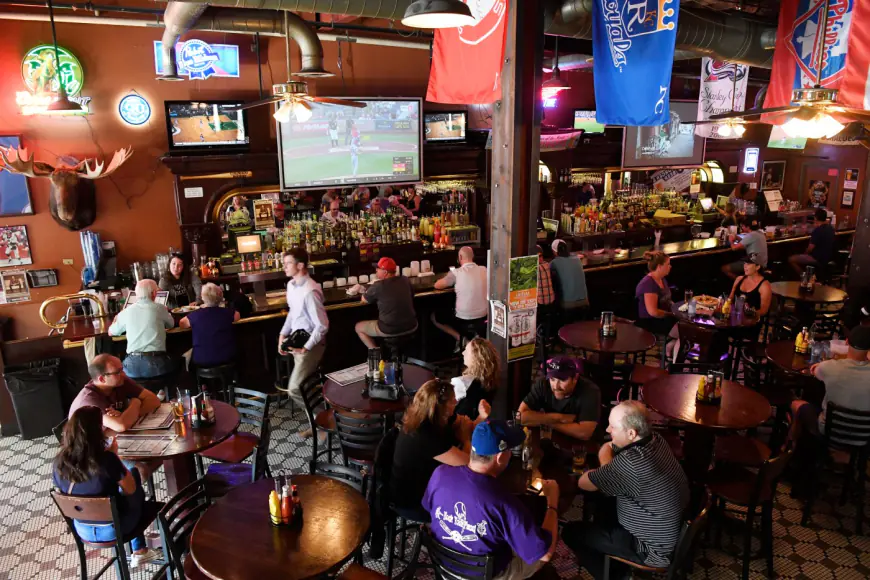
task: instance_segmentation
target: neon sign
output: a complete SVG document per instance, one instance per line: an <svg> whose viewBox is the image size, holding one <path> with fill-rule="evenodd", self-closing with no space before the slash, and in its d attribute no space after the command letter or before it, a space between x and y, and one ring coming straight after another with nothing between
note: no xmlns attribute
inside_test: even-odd
<svg viewBox="0 0 870 580"><path fill-rule="evenodd" d="M557 104L557 98L555 97L548 97L543 99L543 107L546 108L556 108Z"/></svg>
<svg viewBox="0 0 870 580"><path fill-rule="evenodd" d="M239 47L235 45L215 44L210 44L198 39L191 39L186 42L176 44L175 50L178 74L187 76L192 80L203 80L211 77L226 78L236 78L240 77ZM162 56L162 41L154 41L154 47L155 69L158 75L164 74Z"/></svg>
<svg viewBox="0 0 870 580"><path fill-rule="evenodd" d="M82 111L73 114L81 115L90 113L87 106L91 99L80 95L84 81L82 65L75 55L62 47L57 47L57 58L53 45L40 45L28 50L22 61L22 78L27 90L16 92L16 101L22 115L32 115L44 113L47 106L55 100L60 90L59 77L63 82L63 86L70 100L82 106Z"/></svg>
<svg viewBox="0 0 870 580"><path fill-rule="evenodd" d="M140 95L134 93L129 94L122 98L119 104L119 113L122 119L127 123L134 126L138 126L147 122L150 118L152 110L149 103Z"/></svg>

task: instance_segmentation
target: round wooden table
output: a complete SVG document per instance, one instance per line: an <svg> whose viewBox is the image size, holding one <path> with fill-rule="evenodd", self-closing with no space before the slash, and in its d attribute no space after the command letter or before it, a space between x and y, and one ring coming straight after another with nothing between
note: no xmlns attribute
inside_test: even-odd
<svg viewBox="0 0 870 580"><path fill-rule="evenodd" d="M365 380L360 380L343 386L327 378L323 388L324 398L331 406L347 411L368 414L391 414L403 412L410 402L409 397L402 392L396 401L373 399L362 393L365 387ZM421 387L424 383L435 378L434 374L428 370L413 364L402 364L403 380L408 390L415 391Z"/></svg>
<svg viewBox="0 0 870 580"><path fill-rule="evenodd" d="M810 367L810 354L802 354L795 352L793 340L784 340L768 344L765 350L766 357L775 365L785 372L808 375Z"/></svg>
<svg viewBox="0 0 870 580"><path fill-rule="evenodd" d="M236 432L240 424L240 415L234 406L212 399L215 416L215 424L195 429L191 427L189 414L185 416L181 422L174 422L172 428L126 432L118 435L120 437L142 435L175 435L175 439L160 456L148 455L118 454L121 459L133 461L152 461L156 459L163 460L168 494L172 496L197 479L194 455L220 443Z"/></svg>
<svg viewBox="0 0 870 580"><path fill-rule="evenodd" d="M829 286L817 284L812 292L800 292L800 283L796 281L771 282L772 293L777 296L786 300L815 304L836 303L845 301L847 294L845 291Z"/></svg>
<svg viewBox="0 0 870 580"><path fill-rule="evenodd" d="M718 405L698 403L696 399L698 382L702 375L688 374L675 374L662 377L642 386L642 400L653 410L670 419L682 422L691 432L685 437L684 446L688 476L695 481L703 480L711 461L716 434L757 427L770 417L770 401L759 393L732 381L724 380L722 386L722 398Z"/></svg>
<svg viewBox="0 0 870 580"><path fill-rule="evenodd" d="M611 365L616 354L633 354L647 351L655 346L656 342L655 336L646 330L629 323L615 321L616 331L616 336L605 338L600 335L600 321L584 321L563 326L559 331L559 338L568 345L577 349L598 353L600 363Z"/></svg>
<svg viewBox="0 0 870 580"><path fill-rule="evenodd" d="M727 318L719 318L697 314L693 317L689 316L687 311L680 311L680 307L685 303L680 301L672 306L672 312L679 321L688 322L698 325L719 330L737 329L751 327L759 323L760 319L756 316L748 316L743 312L738 313L734 308Z"/></svg>
<svg viewBox="0 0 870 580"><path fill-rule="evenodd" d="M208 577L215 580L294 580L324 577L340 568L363 543L370 525L369 506L361 494L347 484L321 476L300 475L292 477L292 484L297 486L303 509L302 523L294 526L276 527L271 524L268 507L269 492L274 489L274 480L268 479L234 488L205 512L197 523L190 537L190 553L197 567Z"/></svg>

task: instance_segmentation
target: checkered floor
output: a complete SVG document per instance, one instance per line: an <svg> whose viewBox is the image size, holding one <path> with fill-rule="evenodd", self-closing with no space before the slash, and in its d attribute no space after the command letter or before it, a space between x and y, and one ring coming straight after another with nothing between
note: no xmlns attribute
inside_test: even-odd
<svg viewBox="0 0 870 580"><path fill-rule="evenodd" d="M0 578L12 580L45 579L58 580L79 578L78 561L73 542L49 497L50 479L50 463L56 451L56 442L50 437L25 442L17 437L0 438ZM774 518L775 577L779 578L838 579L861 579L870 577L870 537L853 535L855 508L849 504L838 506L839 486L829 486L818 501L811 527L800 527L802 502L789 498L787 483L780 486ZM292 417L286 408L275 411L272 419L274 428L269 462L274 470L303 471L310 448L296 434L301 427L302 413ZM730 554L738 552L740 543L734 541L725 531L720 548L703 547L698 553L691 579L721 579L740 578L741 561ZM578 563L570 551L561 543L554 564L561 578L590 578L586 571L578 571ZM104 563L107 552L94 551L88 554L88 567L91 575ZM752 578L765 578L764 560L752 561ZM134 580L148 580L156 568L147 565L134 573ZM161 470L156 476L159 500L167 498ZM380 562L365 562L367 566L384 571ZM105 577L114 578L114 571L109 571ZM569 519L580 513L573 509ZM758 541L753 541L753 549L758 550Z"/></svg>

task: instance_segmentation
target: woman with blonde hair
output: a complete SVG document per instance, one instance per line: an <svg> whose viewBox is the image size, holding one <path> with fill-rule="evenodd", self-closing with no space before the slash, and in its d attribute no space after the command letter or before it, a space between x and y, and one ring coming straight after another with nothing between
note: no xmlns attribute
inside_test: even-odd
<svg viewBox="0 0 870 580"><path fill-rule="evenodd" d="M441 464L456 466L467 465L470 454L462 449L463 444L470 441L472 423L466 417L457 417L454 413L457 403L451 383L440 379L434 379L427 382L417 391L411 404L404 415L402 427L395 446L390 483L390 498L398 513L411 521L429 521L429 515L420 505L432 473ZM488 415L489 406L482 402L482 415Z"/></svg>
<svg viewBox="0 0 870 580"><path fill-rule="evenodd" d="M498 383L500 359L497 351L490 341L482 338L475 338L467 344L463 352L463 361L465 368L461 376L451 379L457 403L455 414L466 416L473 420L478 419L480 402L484 400L491 404Z"/></svg>

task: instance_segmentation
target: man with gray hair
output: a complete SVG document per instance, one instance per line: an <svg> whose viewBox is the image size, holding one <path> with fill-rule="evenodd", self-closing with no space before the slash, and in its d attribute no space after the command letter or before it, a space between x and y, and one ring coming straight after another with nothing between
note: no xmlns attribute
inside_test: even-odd
<svg viewBox="0 0 870 580"><path fill-rule="evenodd" d="M613 439L599 450L600 467L584 474L577 485L585 491L601 491L610 501L599 502L593 523L571 522L563 530L563 541L576 552L580 564L596 579L603 577L604 556L609 555L652 567L668 567L679 536L683 514L689 498L687 479L666 442L651 429L648 409L639 401L624 401L611 410L607 431ZM614 569L612 578L620 578L620 571Z"/></svg>
<svg viewBox="0 0 870 580"><path fill-rule="evenodd" d="M435 282L434 287L439 290L455 287L455 311L432 313L431 319L437 328L453 337L457 342L455 352L459 352L461 345L461 337L457 327L472 325L477 328L477 334L485 334L486 328L485 322L488 312L488 279L486 267L477 265L474 261L474 250L469 246L463 246L458 253L459 268L451 268L447 275Z"/></svg>
<svg viewBox="0 0 870 580"><path fill-rule="evenodd" d="M145 279L136 284L135 297L128 297L128 304L114 319L109 329L109 336L127 335L127 355L123 362L124 371L130 378L150 378L168 374L177 369L177 362L166 353L166 329L174 327L174 320L166 307L155 302L158 286L153 280Z"/></svg>

